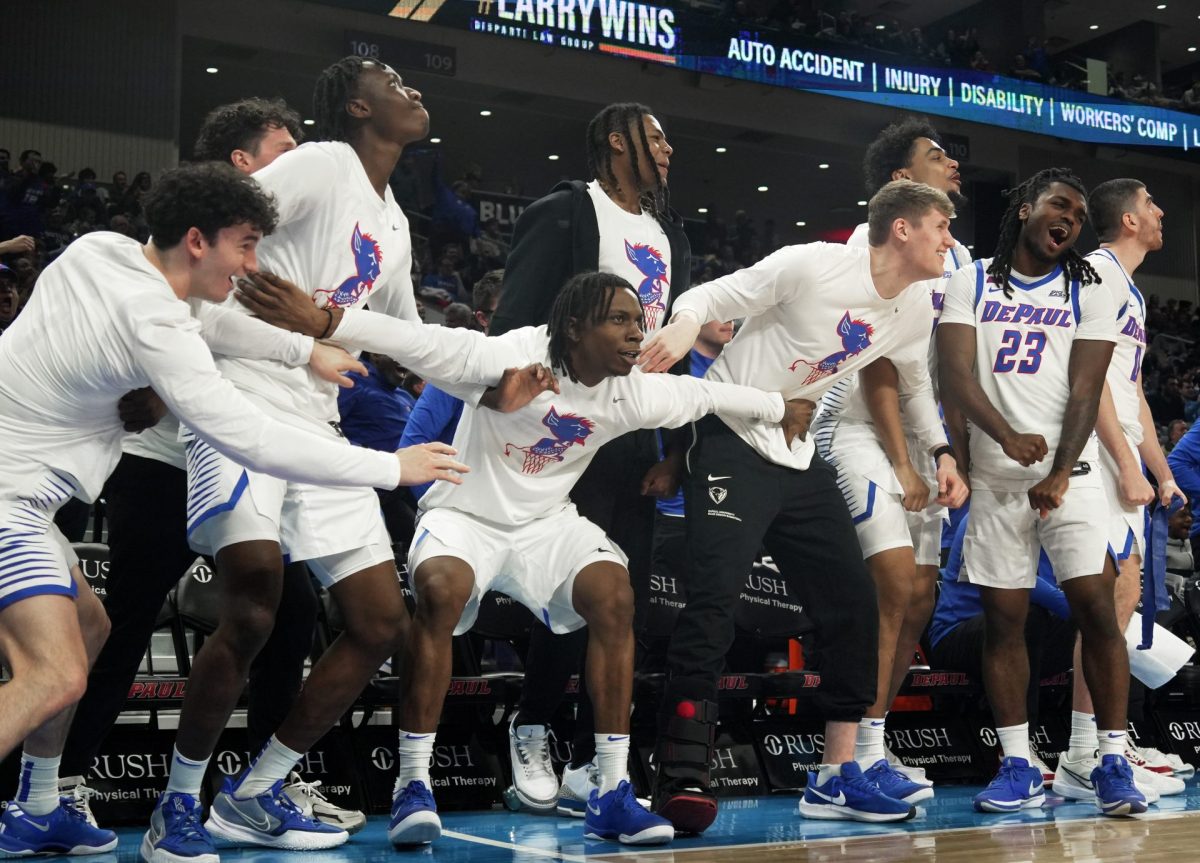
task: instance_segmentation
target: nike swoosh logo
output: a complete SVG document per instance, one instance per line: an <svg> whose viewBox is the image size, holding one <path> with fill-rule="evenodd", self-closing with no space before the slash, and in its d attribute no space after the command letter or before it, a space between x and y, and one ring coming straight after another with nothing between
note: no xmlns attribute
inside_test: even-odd
<svg viewBox="0 0 1200 863"><path fill-rule="evenodd" d="M1110 739L1119 739L1123 737L1123 733L1110 733L1106 736Z"/></svg>
<svg viewBox="0 0 1200 863"><path fill-rule="evenodd" d="M600 809L592 806L590 802L587 805L587 810L592 814L598 816L602 814Z"/></svg>
<svg viewBox="0 0 1200 863"><path fill-rule="evenodd" d="M619 397L615 397L612 399L612 403L615 404L622 401L623 401L627 400L623 397L617 398Z"/></svg>
<svg viewBox="0 0 1200 863"><path fill-rule="evenodd" d="M1089 790L1094 790L1094 786L1089 777L1082 776L1071 769L1069 767L1063 766L1063 768L1066 772L1083 786Z"/></svg>
<svg viewBox="0 0 1200 863"><path fill-rule="evenodd" d="M989 293L996 292L1003 292L1004 288L1000 286L990 286L988 290Z"/></svg>
<svg viewBox="0 0 1200 863"><path fill-rule="evenodd" d="M268 816L264 815L260 824L257 819L250 817L246 812L239 812L243 819L252 827L263 832L269 832L272 827L271 820Z"/></svg>
<svg viewBox="0 0 1200 863"><path fill-rule="evenodd" d="M47 832L50 828L49 823L41 824L31 818L30 819L26 813L26 823L38 830L42 832Z"/></svg>
<svg viewBox="0 0 1200 863"><path fill-rule="evenodd" d="M870 724L871 727L879 727L885 725L885 721L872 721Z"/></svg>
<svg viewBox="0 0 1200 863"><path fill-rule="evenodd" d="M1028 792L1027 796L1031 797L1035 796L1043 790L1043 784L1031 782Z"/></svg>
<svg viewBox="0 0 1200 863"><path fill-rule="evenodd" d="M430 736L428 734L424 735L420 735L408 734L406 732L405 739L416 740L423 740L428 738Z"/></svg>
<svg viewBox="0 0 1200 863"><path fill-rule="evenodd" d="M707 478L710 482L728 479L733 478L730 476L714 476L709 474Z"/></svg>
<svg viewBox="0 0 1200 863"><path fill-rule="evenodd" d="M814 795L831 803L838 806L845 805L846 801L844 792L839 791L836 796L830 796L821 792L815 788L810 788Z"/></svg>
<svg viewBox="0 0 1200 863"><path fill-rule="evenodd" d="M611 742L628 740L629 739L628 735L616 736L609 735L607 739Z"/></svg>

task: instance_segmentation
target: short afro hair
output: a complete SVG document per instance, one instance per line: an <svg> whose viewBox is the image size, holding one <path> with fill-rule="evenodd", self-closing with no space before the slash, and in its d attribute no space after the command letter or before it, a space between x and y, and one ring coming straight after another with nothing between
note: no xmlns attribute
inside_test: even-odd
<svg viewBox="0 0 1200 863"><path fill-rule="evenodd" d="M281 99L249 98L215 108L205 119L193 149L194 158L198 161L229 161L235 149L255 153L267 131L274 128L286 128L298 144L303 138L300 116Z"/></svg>
<svg viewBox="0 0 1200 863"><path fill-rule="evenodd" d="M149 192L144 202L144 212L154 245L160 249L168 249L177 245L192 227L199 229L209 243L215 243L217 235L221 229L247 223L267 236L275 229L278 216L273 200L255 180L239 172L227 163L205 162L187 165L165 172Z"/></svg>
<svg viewBox="0 0 1200 863"><path fill-rule="evenodd" d="M912 162L916 138L926 137L934 141L939 141L938 132L926 117L909 117L884 128L869 146L864 157L863 170L867 195L872 196L893 179L892 172L908 167Z"/></svg>

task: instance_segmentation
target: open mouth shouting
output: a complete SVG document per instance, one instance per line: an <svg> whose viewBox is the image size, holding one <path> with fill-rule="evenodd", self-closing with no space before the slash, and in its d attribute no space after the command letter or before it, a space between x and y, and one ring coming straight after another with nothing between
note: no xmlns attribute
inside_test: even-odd
<svg viewBox="0 0 1200 863"><path fill-rule="evenodd" d="M1048 232L1051 250L1058 251L1068 242L1071 233L1069 227L1059 224L1049 226Z"/></svg>

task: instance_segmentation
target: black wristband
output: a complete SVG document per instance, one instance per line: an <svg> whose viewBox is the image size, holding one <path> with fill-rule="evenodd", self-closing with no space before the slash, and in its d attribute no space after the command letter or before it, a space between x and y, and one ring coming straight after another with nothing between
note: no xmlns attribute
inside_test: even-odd
<svg viewBox="0 0 1200 863"><path fill-rule="evenodd" d="M957 460L955 453L952 447L948 445L944 445L934 450L933 457L936 465L937 460L943 455L949 455Z"/></svg>
<svg viewBox="0 0 1200 863"><path fill-rule="evenodd" d="M333 328L333 318L332 311L328 308L324 308L323 311L328 315L328 321L325 328L322 333L318 338L318 340L325 339L330 335Z"/></svg>

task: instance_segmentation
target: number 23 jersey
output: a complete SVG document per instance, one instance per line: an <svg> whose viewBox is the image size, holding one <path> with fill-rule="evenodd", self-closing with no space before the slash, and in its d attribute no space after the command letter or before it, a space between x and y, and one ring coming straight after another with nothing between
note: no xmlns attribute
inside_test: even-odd
<svg viewBox="0 0 1200 863"><path fill-rule="evenodd" d="M1028 277L1014 271L1009 276L1010 297L987 271L992 259L984 259L957 271L948 282L940 324L965 324L976 328L976 375L987 398L1017 432L1043 435L1049 451L1044 461L1025 467L1007 457L999 443L970 423L971 480L982 488L1015 491L1028 489L1046 476L1058 445L1069 394L1068 362L1075 339L1116 342L1115 309L1108 287L1096 284L1082 286L1065 278L1061 265L1043 277ZM1079 458L1097 468L1098 444L1094 431Z"/></svg>

